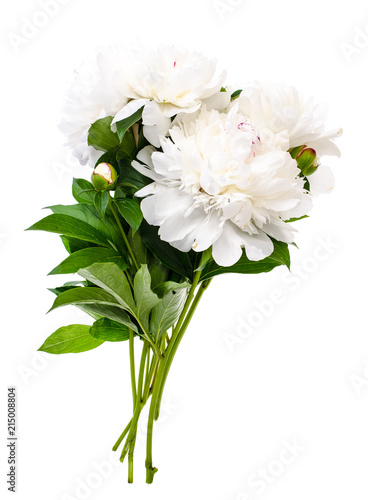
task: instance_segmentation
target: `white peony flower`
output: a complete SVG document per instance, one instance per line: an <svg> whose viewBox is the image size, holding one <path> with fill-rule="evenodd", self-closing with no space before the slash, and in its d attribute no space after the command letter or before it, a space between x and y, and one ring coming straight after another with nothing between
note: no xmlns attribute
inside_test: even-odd
<svg viewBox="0 0 368 500"><path fill-rule="evenodd" d="M91 125L98 119L106 116L102 104L94 98L93 93L99 79L99 77L96 65L86 60L75 72L73 81L67 94L63 110L63 118L59 127L66 137L66 141L65 145L71 149L73 154L79 161L83 165L88 164L93 167L101 153L88 145L87 141L88 137L88 131Z"/></svg>
<svg viewBox="0 0 368 500"><path fill-rule="evenodd" d="M155 181L138 192L137 196L144 198L141 203L143 214L149 224L159 226L160 238L185 253L191 249L200 252L213 245L213 257L219 265L231 266L241 258L243 246L250 260L261 260L273 253L273 244L269 236L288 243L293 241L293 228L283 221L293 217L303 215L311 208L310 198L303 189L304 181L299 175L300 171L288 152L265 148L254 125L239 110L235 104L228 114L204 108L194 116L185 116L181 122L170 130L171 139L161 138L162 153L156 152L153 147L144 148L137 157L140 162L132 162L135 169Z"/></svg>
<svg viewBox="0 0 368 500"><path fill-rule="evenodd" d="M318 158L324 155L333 155L340 156L340 151L332 140L341 135L341 128L330 131L325 131L325 123L327 116L327 106L323 104L315 104L312 98L308 99L303 98L294 87L278 84L268 84L256 83L243 91L237 101L239 108L257 128L262 142L271 147L276 146L283 150L305 145L316 150Z"/></svg>
<svg viewBox="0 0 368 500"><path fill-rule="evenodd" d="M225 79L225 73L216 76L216 63L195 52L191 52L176 46L162 46L155 50L148 50L141 47L129 48L122 44L98 52L96 63L86 62L76 72L74 80L68 93L64 110L64 116L60 128L67 138L66 145L72 149L73 153L83 165L88 164L93 167L101 153L88 146L88 130L97 119L107 116L114 117L113 124L130 116L143 107L144 134L148 141L155 146L160 146L159 137L167 134L172 122L172 118L179 113L192 113L198 110L203 101L211 108L222 109L228 106L230 99L230 92L220 92Z"/></svg>
<svg viewBox="0 0 368 500"><path fill-rule="evenodd" d="M191 52L183 48L175 46L162 46L157 49L145 50L139 48L129 51L122 47L117 48L115 52L117 68L115 72L121 74L121 86L131 101L120 109L115 116L113 123L128 117L144 106L143 113L144 134L148 141L156 147L160 147L160 136L165 136L171 125L171 118L180 113L195 113L204 101L210 108L223 109L230 103L230 92L220 92L226 77L225 71L217 76L215 61L208 59L198 52ZM105 65L108 66L108 60L105 58ZM112 67L109 73L114 73ZM110 63L114 64L110 57Z"/></svg>

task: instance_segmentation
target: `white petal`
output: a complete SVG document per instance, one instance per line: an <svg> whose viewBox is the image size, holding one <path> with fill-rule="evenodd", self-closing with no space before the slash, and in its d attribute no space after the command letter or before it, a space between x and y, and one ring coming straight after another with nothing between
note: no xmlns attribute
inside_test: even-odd
<svg viewBox="0 0 368 500"><path fill-rule="evenodd" d="M316 172L310 176L308 178L310 185L310 190L312 195L325 194L332 192L335 185L335 179L334 175L332 171L329 167L321 165L318 168Z"/></svg>
<svg viewBox="0 0 368 500"><path fill-rule="evenodd" d="M131 165L136 170L143 175L154 180L158 182L163 179L162 178L161 176L157 174L154 170L145 165L143 165L140 163L134 160Z"/></svg>
<svg viewBox="0 0 368 500"><path fill-rule="evenodd" d="M249 260L256 261L262 260L272 254L274 247L272 242L268 236L261 231L257 234L250 235L244 232L242 237L244 244L246 254Z"/></svg>
<svg viewBox="0 0 368 500"><path fill-rule="evenodd" d="M286 221L293 218L298 218L303 216L309 213L313 206L312 198L311 198L310 194L304 193L303 192L300 203L295 207L290 210L280 212L279 214L282 219Z"/></svg>
<svg viewBox="0 0 368 500"><path fill-rule="evenodd" d="M127 118L131 116L137 111L142 108L145 104L149 102L149 100L147 99L138 99L136 100L132 100L119 111L114 118L111 125L115 124L115 123Z"/></svg>
<svg viewBox="0 0 368 500"><path fill-rule="evenodd" d="M137 159L141 162L153 169L154 168L152 160L152 154L157 150L152 146L146 146L146 147L139 151L138 156L137 154Z"/></svg>
<svg viewBox="0 0 368 500"><path fill-rule="evenodd" d="M262 227L262 231L263 231L268 235L277 240L283 242L290 244L294 241L294 234L297 230L290 225L289 223L285 223L280 221L281 222L264 224Z"/></svg>
<svg viewBox="0 0 368 500"><path fill-rule="evenodd" d="M185 216L183 211L178 212L165 219L160 228L159 233L162 239L169 242L176 241L181 239L185 237L195 229L199 226L202 228L203 222L205 219L205 213L201 210L197 210L189 215L190 216Z"/></svg>
<svg viewBox="0 0 368 500"><path fill-rule="evenodd" d="M212 212L212 214L204 221L193 231L194 241L192 248L197 252L201 252L207 249L218 239L221 234L223 230L223 226L216 212Z"/></svg>
<svg viewBox="0 0 368 500"><path fill-rule="evenodd" d="M155 182L146 186L135 193L135 196L141 198L145 197L152 194L156 194L161 192L168 188L156 182Z"/></svg>
<svg viewBox="0 0 368 500"><path fill-rule="evenodd" d="M154 152L152 156L152 160L154 165L155 172L169 179L178 179L178 174L175 170L176 165L175 164L175 160L173 160L171 156L167 156L166 154L158 152Z"/></svg>
<svg viewBox="0 0 368 500"><path fill-rule="evenodd" d="M222 233L218 239L214 242L212 254L215 261L218 265L226 267L234 265L240 258L242 254L242 241L236 233L234 229L235 228L234 224L228 222L224 225Z"/></svg>
<svg viewBox="0 0 368 500"><path fill-rule="evenodd" d="M231 93L229 92L218 92L209 97L204 100L203 99L203 103L207 108L208 110L215 109L221 111L228 107L230 103L231 99Z"/></svg>
<svg viewBox="0 0 368 500"><path fill-rule="evenodd" d="M163 106L154 101L149 101L151 102L147 103L143 111L142 118L144 126L143 131L145 137L150 143L156 147L160 147L160 137L163 136L163 137L167 135L171 124L171 119L165 116L163 112Z"/></svg>
<svg viewBox="0 0 368 500"><path fill-rule="evenodd" d="M156 200L159 194L156 195L148 196L141 201L140 207L145 218L148 223L156 226L161 224L165 220L165 215L161 214L159 215L155 213Z"/></svg>

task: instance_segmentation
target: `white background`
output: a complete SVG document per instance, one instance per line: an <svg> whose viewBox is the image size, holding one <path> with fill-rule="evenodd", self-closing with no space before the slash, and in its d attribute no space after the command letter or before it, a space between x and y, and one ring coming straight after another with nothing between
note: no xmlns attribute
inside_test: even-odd
<svg viewBox="0 0 368 500"><path fill-rule="evenodd" d="M310 0L306 2L279 0L170 1L64 0L53 17L45 17L39 1L2 2L1 141L2 145L0 234L1 238L1 442L1 491L6 493L6 387L15 384L18 391L18 498L45 500L146 498L159 499L264 500L368 499L367 471L368 461L368 363L366 238L367 216L367 83L368 40L355 35L368 27L368 10L363 1ZM66 84L74 68L95 46L135 37L153 46L161 42L178 42L218 58L219 67L228 69L228 82L237 87L254 78L290 83L330 104L329 126L345 129L340 142L342 160L329 160L338 180L334 194L316 200L312 217L298 224L297 249L292 249L293 275L282 269L260 276L224 276L216 279L205 296L179 350L168 381L162 421L155 426L154 463L159 469L152 486L145 485L144 433L137 443L134 484L128 486L126 464L104 467L104 479L95 467L111 458L110 448L131 416L131 403L127 344L106 344L89 353L45 358L35 353L46 337L63 324L83 322L85 315L70 307L45 316L54 298L45 288L62 284L62 277L45 276L66 254L56 235L22 231L46 214L41 208L55 203L71 203L71 177L90 175L75 164L63 148L57 125ZM27 22L39 24L33 36L16 47L14 35L23 36ZM263 469L271 476L263 491L250 483ZM301 449L294 458L285 452L285 440ZM269 306L276 293L281 297L280 304ZM276 462L280 456L289 458L287 466ZM257 301L267 308L261 316Z"/></svg>

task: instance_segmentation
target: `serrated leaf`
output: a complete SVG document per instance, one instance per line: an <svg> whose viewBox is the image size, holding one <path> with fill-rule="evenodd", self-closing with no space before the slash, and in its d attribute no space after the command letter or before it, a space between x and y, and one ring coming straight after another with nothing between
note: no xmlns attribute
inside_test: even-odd
<svg viewBox="0 0 368 500"><path fill-rule="evenodd" d="M40 230L60 234L71 237L75 237L82 240L104 246L109 246L108 240L105 235L87 223L68 215L60 214L53 214L48 216L31 226L28 230Z"/></svg>
<svg viewBox="0 0 368 500"><path fill-rule="evenodd" d="M88 267L97 262L102 262L111 261L117 263L119 260L121 263L120 267L124 266L126 270L127 265L116 251L112 249L101 247L94 247L92 248L86 248L78 251L72 254L68 257L58 266L49 273L50 275L59 274L77 273L80 269Z"/></svg>
<svg viewBox="0 0 368 500"><path fill-rule="evenodd" d="M149 315L152 309L159 301L158 297L151 289L151 277L147 265L142 265L138 272L136 273L134 281L134 296L136 305L135 314L143 327L145 333L149 332Z"/></svg>
<svg viewBox="0 0 368 500"><path fill-rule="evenodd" d="M129 328L117 322L110 320L106 318L102 318L94 323L90 329L90 335L96 338L104 341L115 342L124 341L129 339Z"/></svg>
<svg viewBox="0 0 368 500"><path fill-rule="evenodd" d="M43 345L38 350L53 354L76 353L85 352L100 346L105 340L95 338L89 334L90 329L90 325L71 325L60 328L47 338Z"/></svg>
<svg viewBox="0 0 368 500"><path fill-rule="evenodd" d="M73 196L78 203L94 204L94 200L96 192L92 183L84 179L73 178L72 191Z"/></svg>
<svg viewBox="0 0 368 500"><path fill-rule="evenodd" d="M100 287L113 296L115 299L123 308L133 312L135 308L135 305L130 287L127 279L124 273L116 263L96 263L88 267L79 271L79 274L87 280Z"/></svg>
<svg viewBox="0 0 368 500"><path fill-rule="evenodd" d="M116 199L115 202L118 208L119 212L132 229L133 235L139 228L143 219L143 215L141 210L140 205L137 200L126 198L122 199Z"/></svg>
<svg viewBox="0 0 368 500"><path fill-rule="evenodd" d="M191 286L187 283L180 284L172 282L166 282L155 289L161 298L159 303L152 309L152 312L150 324L151 330L157 340L159 340L164 333L175 324L179 317L183 308L188 295L188 290Z"/></svg>
<svg viewBox="0 0 368 500"><path fill-rule="evenodd" d="M117 133L120 141L122 140L126 132L131 126L137 122L142 119L143 105L142 107L129 117L118 122L116 124Z"/></svg>
<svg viewBox="0 0 368 500"><path fill-rule="evenodd" d="M98 150L106 152L114 148L119 145L119 140L118 135L111 130L111 123L113 119L112 117L106 117L98 120L92 124L88 132L88 145L93 147Z"/></svg>

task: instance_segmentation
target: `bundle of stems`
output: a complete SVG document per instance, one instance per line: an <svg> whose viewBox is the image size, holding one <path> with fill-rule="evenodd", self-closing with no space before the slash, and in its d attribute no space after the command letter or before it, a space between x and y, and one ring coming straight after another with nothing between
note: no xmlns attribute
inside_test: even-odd
<svg viewBox="0 0 368 500"><path fill-rule="evenodd" d="M187 298L180 316L170 333L166 331L158 344L149 338L144 338L137 379L136 372L135 348L134 344L136 337L131 329L129 333L129 349L130 367L133 407L133 415L113 447L113 451L117 451L123 442L120 460L122 463L128 455L128 482L133 483L133 471L134 453L140 416L145 405L150 401L147 429L146 458L145 464L146 470L146 482L149 484L153 482L154 476L158 469L153 467L152 448L154 421L158 421L163 393L168 374L179 345L189 325L203 294L211 282L211 279L200 281L204 259L203 253L198 268L194 275ZM137 271L140 269L127 237L122 226L112 198L110 197L109 204L128 250L131 260ZM127 276L132 286L132 280L127 272Z"/></svg>

